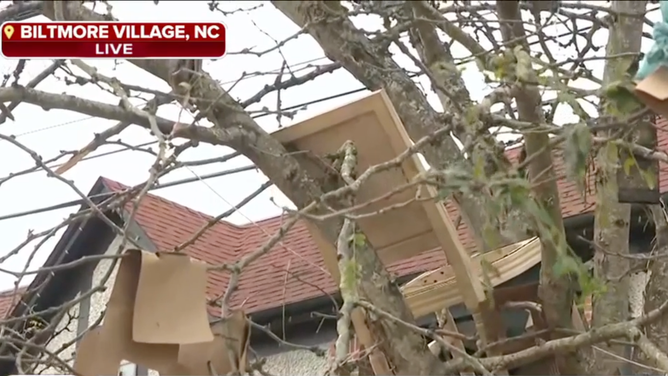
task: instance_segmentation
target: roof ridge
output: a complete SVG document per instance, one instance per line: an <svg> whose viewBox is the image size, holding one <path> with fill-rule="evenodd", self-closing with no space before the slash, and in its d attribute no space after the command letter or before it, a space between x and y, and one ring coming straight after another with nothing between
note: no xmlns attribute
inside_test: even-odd
<svg viewBox="0 0 668 376"><path fill-rule="evenodd" d="M277 215L265 218L261 220L255 220L248 223L241 225L237 225L240 227L244 229L248 228L252 228L252 227L264 225L271 222L275 221L283 216L283 213Z"/></svg>
<svg viewBox="0 0 668 376"><path fill-rule="evenodd" d="M184 205L180 204L175 201L171 200L149 192L145 195L152 197L150 198L156 199L177 209L181 209L185 210L191 214L199 216L208 221L215 218L215 217L194 209ZM129 186L114 180L101 176L100 177L107 186L113 191L113 185L117 185L126 188L132 188ZM216 225L221 224L234 228L235 230L242 229L244 225L239 225L223 220L216 221Z"/></svg>

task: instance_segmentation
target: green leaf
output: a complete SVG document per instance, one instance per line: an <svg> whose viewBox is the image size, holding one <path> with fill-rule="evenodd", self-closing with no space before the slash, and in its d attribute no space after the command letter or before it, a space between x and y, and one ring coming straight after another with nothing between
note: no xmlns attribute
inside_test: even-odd
<svg viewBox="0 0 668 376"><path fill-rule="evenodd" d="M482 234L484 241L488 244L498 244L501 239L499 239L498 234L498 233L493 225L492 225L489 221L483 225L483 229ZM482 259L481 263L486 260Z"/></svg>
<svg viewBox="0 0 668 376"><path fill-rule="evenodd" d="M437 197L436 196L437 201L444 201L448 199L453 192L452 191L452 190L442 188L438 190Z"/></svg>
<svg viewBox="0 0 668 376"><path fill-rule="evenodd" d="M586 121L590 118L589 114L586 112L574 94L566 91L560 91L557 96L557 100L558 102L567 104L573 111L574 114L578 116L582 120Z"/></svg>
<svg viewBox="0 0 668 376"><path fill-rule="evenodd" d="M526 200L525 205L526 209L539 223L539 230L548 231L554 227L553 219L550 214L535 201L533 200ZM546 233L545 236L548 236L552 234Z"/></svg>
<svg viewBox="0 0 668 376"><path fill-rule="evenodd" d="M511 206L516 206L521 207L525 205L526 201L530 198L529 193L530 195L530 189L529 182L525 180L522 184L516 184L509 186L508 192Z"/></svg>
<svg viewBox="0 0 668 376"><path fill-rule="evenodd" d="M564 145L564 158L566 170L566 174L568 179L575 182L580 192L583 193L585 189L587 166L588 159L592 145L592 136L590 131L586 124L582 123L578 123L569 127L566 131L566 139Z"/></svg>
<svg viewBox="0 0 668 376"><path fill-rule="evenodd" d="M489 65L484 68L493 73L496 80L502 80L512 75L513 65L513 60L512 56L507 56L503 54L493 56L488 59Z"/></svg>
<svg viewBox="0 0 668 376"><path fill-rule="evenodd" d="M655 182L656 178L652 172L653 171L647 170L640 170L640 173L644 180L650 190L652 190L656 188Z"/></svg>
<svg viewBox="0 0 668 376"><path fill-rule="evenodd" d="M365 246L366 242L366 236L362 233L355 233L352 238L353 242L353 244L357 247L361 247Z"/></svg>
<svg viewBox="0 0 668 376"><path fill-rule="evenodd" d="M635 165L635 161L633 158L629 157L624 161L623 168L626 175L630 175L631 173L631 168Z"/></svg>
<svg viewBox="0 0 668 376"><path fill-rule="evenodd" d="M580 270L580 266L574 257L566 255L558 257L555 263L554 267L554 271L557 276L563 276L569 274L579 274Z"/></svg>
<svg viewBox="0 0 668 376"><path fill-rule="evenodd" d="M608 85L603 89L602 96L604 100L604 107L607 113L614 116L618 116L630 114L644 106L638 99L634 93L634 89L633 84L629 81L615 81Z"/></svg>

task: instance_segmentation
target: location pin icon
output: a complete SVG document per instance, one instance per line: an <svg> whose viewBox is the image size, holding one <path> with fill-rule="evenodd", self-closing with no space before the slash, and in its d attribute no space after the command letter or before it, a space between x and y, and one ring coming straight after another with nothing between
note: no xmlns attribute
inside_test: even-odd
<svg viewBox="0 0 668 376"><path fill-rule="evenodd" d="M7 39L11 39L12 36L14 32L14 28L12 25L8 25L4 27L4 32L7 38Z"/></svg>

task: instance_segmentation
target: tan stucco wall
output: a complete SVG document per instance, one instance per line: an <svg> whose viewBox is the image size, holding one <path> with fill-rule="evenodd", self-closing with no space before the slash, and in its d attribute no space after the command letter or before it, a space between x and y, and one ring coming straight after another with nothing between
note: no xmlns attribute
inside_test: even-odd
<svg viewBox="0 0 668 376"><path fill-rule="evenodd" d="M267 361L263 369L271 374L276 375L317 376L323 375L326 367L326 359L317 356L311 352L306 350L294 350L267 357Z"/></svg>
<svg viewBox="0 0 668 376"><path fill-rule="evenodd" d="M72 364L72 360L74 355L75 345L71 343L75 339L77 329L79 313L79 305L77 304L71 308L56 327L56 333L60 334L52 338L46 345L47 350L53 353L58 353L58 357L69 364ZM49 367L45 364L41 364L36 367L35 374L62 374L66 370L54 367Z"/></svg>

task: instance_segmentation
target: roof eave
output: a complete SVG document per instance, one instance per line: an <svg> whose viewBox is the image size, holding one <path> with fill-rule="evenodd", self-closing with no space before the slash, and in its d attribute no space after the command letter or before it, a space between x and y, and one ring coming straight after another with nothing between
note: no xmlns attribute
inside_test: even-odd
<svg viewBox="0 0 668 376"><path fill-rule="evenodd" d="M65 255L65 253L76 240L84 230L91 217L87 216L83 218L73 220L67 227L64 233L49 255L42 267L48 267L58 265L62 260ZM9 317L19 317L27 307L33 306L38 300L41 295L36 292L52 272L41 272L36 275L34 279L26 289L27 292L17 304L10 310ZM94 202L102 198L104 194L110 192L104 183L102 178L99 178L88 193L88 197L95 197ZM77 212L78 213L88 208L88 205L82 204Z"/></svg>

